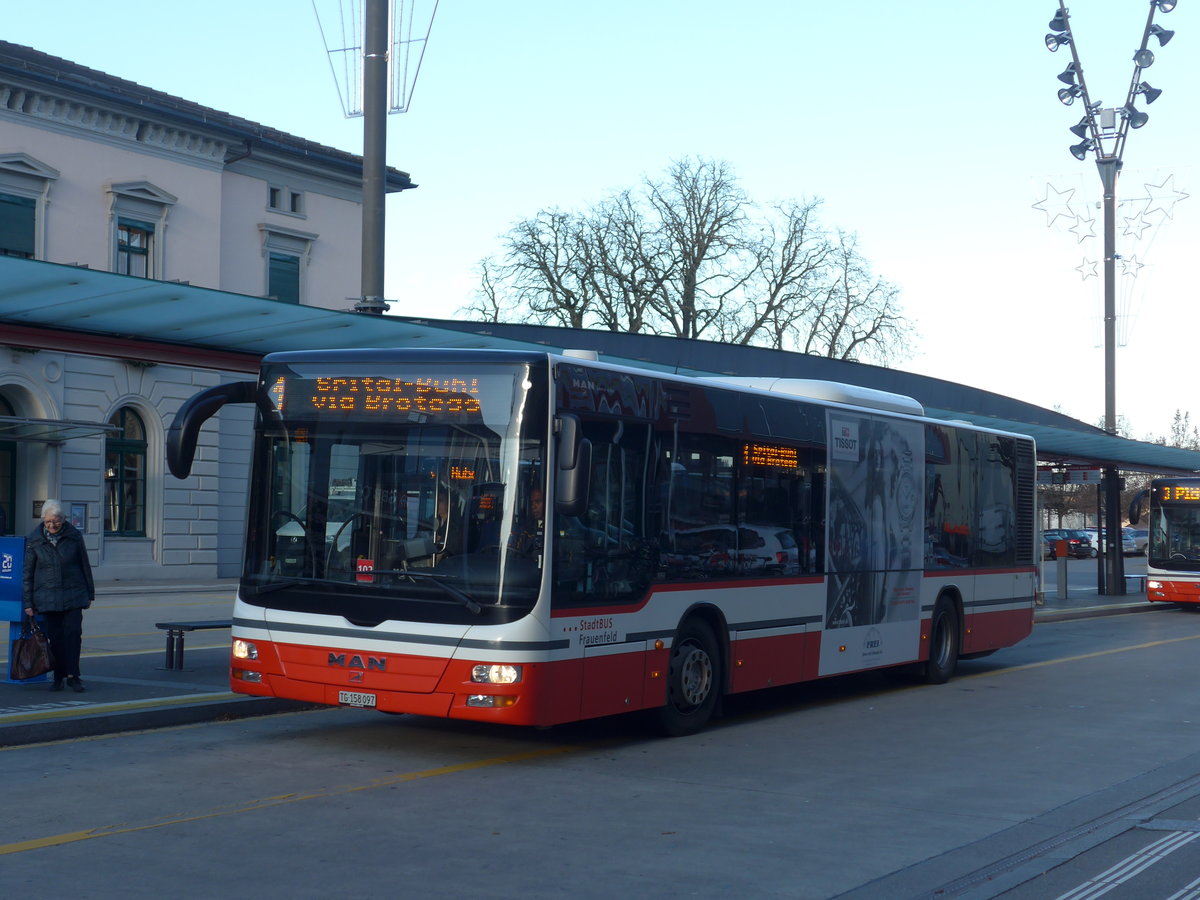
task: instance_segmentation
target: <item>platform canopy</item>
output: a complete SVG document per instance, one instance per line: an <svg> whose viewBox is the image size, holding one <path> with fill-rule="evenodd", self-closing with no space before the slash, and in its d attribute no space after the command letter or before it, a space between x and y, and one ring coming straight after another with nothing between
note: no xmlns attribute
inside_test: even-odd
<svg viewBox="0 0 1200 900"><path fill-rule="evenodd" d="M375 315L309 306L38 261L0 257L0 343L19 345L28 328L55 333L64 347L95 338L121 342L121 355L130 356L140 346L189 354L240 354L251 360L274 351L350 347L442 347L460 349L498 349L595 350L607 361L694 376L769 376L842 382L914 397L932 417L963 420L987 427L1027 434L1036 439L1039 460L1046 464L1113 467L1131 471L1172 474L1200 472L1200 452L1122 438L1052 410L965 385L900 370L783 351L667 337L541 326L440 320L411 316ZM393 308L418 308L420 299L393 302Z"/></svg>

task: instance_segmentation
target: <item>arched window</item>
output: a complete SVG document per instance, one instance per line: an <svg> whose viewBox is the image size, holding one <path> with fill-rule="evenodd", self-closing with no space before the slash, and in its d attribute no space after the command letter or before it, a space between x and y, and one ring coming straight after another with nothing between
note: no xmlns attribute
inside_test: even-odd
<svg viewBox="0 0 1200 900"><path fill-rule="evenodd" d="M146 431L142 419L131 407L121 407L108 421L121 430L107 437L105 443L105 530L107 534L126 536L145 536L146 463L147 455Z"/></svg>
<svg viewBox="0 0 1200 900"><path fill-rule="evenodd" d="M16 449L15 442L0 440L0 536L12 533L15 525ZM13 406L8 399L0 394L0 417L14 417L16 414Z"/></svg>

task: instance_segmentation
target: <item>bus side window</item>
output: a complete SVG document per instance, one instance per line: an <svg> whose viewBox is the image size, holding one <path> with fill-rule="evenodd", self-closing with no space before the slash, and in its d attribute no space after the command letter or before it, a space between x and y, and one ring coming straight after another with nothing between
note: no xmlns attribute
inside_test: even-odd
<svg viewBox="0 0 1200 900"><path fill-rule="evenodd" d="M812 452L798 451L798 462L794 466L744 464L738 470L738 520L737 569L740 574L755 578L789 576L816 573L819 545L814 540L813 519L820 521L820 511L814 507Z"/></svg>
<svg viewBox="0 0 1200 900"><path fill-rule="evenodd" d="M708 580L730 576L735 572L738 536L734 518L734 443L731 439L683 433L658 435L662 452L656 471L658 480L655 489L662 511L658 567L666 580Z"/></svg>

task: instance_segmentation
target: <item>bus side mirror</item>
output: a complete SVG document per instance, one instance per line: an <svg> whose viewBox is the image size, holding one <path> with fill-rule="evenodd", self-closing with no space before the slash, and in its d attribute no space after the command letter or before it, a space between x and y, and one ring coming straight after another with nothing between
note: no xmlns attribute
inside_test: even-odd
<svg viewBox="0 0 1200 900"><path fill-rule="evenodd" d="M556 508L560 514L568 516L580 516L586 511L591 463L591 441L582 437L580 421L575 415L565 414L558 417L556 422L558 461L556 476Z"/></svg>
<svg viewBox="0 0 1200 900"><path fill-rule="evenodd" d="M1128 518L1131 525L1136 525L1140 521L1142 504L1147 498L1150 492L1144 489L1135 494L1130 504L1128 512Z"/></svg>
<svg viewBox="0 0 1200 900"><path fill-rule="evenodd" d="M197 394L185 401L176 414L167 434L166 443L166 455L169 469L176 478L183 479L190 475L197 444L199 431L203 424L225 405L231 403L251 403L257 401L257 384L253 382L234 382L213 387Z"/></svg>

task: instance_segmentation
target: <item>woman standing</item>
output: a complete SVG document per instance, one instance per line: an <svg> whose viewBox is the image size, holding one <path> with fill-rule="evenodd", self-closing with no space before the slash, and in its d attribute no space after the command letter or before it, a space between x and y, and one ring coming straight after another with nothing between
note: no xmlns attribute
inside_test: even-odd
<svg viewBox="0 0 1200 900"><path fill-rule="evenodd" d="M88 556L81 533L66 520L62 502L48 499L42 506L42 524L27 537L23 573L23 591L26 615L42 614L55 663L52 691L61 691L65 682L77 693L86 689L80 679L80 661L82 632L82 611L90 606L95 596L94 583Z"/></svg>

